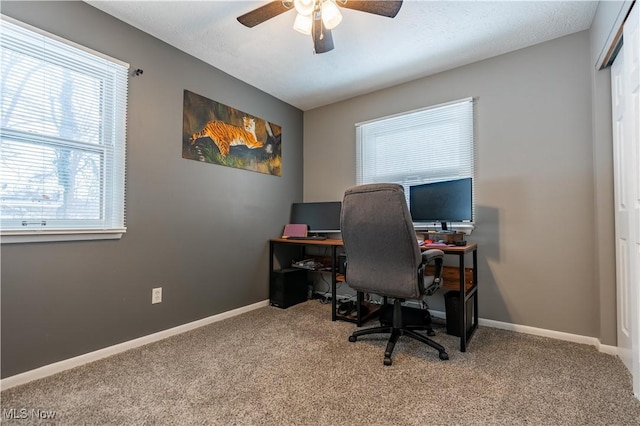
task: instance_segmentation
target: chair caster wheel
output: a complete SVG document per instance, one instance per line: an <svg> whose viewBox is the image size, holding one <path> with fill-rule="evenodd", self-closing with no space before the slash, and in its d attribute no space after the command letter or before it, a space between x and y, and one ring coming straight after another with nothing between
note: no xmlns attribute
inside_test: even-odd
<svg viewBox="0 0 640 426"><path fill-rule="evenodd" d="M383 363L385 366L389 366L392 365L392 361L391 358L387 357L385 357Z"/></svg>
<svg viewBox="0 0 640 426"><path fill-rule="evenodd" d="M356 342L357 338L357 337L352 335L351 336L350 335L348 339L349 341L350 342Z"/></svg>
<svg viewBox="0 0 640 426"><path fill-rule="evenodd" d="M431 329L432 330L428 330L426 334L429 336L434 336L436 335L435 331L434 331Z"/></svg>
<svg viewBox="0 0 640 426"><path fill-rule="evenodd" d="M440 360L449 360L449 357L447 353L443 352L442 351L439 355Z"/></svg>

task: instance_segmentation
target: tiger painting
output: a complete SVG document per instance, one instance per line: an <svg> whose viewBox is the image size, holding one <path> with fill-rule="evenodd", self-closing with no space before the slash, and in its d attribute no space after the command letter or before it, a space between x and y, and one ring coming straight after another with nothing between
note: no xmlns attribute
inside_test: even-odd
<svg viewBox="0 0 640 426"><path fill-rule="evenodd" d="M192 135L190 139L190 144L194 145L195 141L200 138L209 137L215 144L218 148L222 157L225 158L229 153L231 146L239 146L243 145L250 149L254 149L263 147L264 143L257 140L255 132L255 119L244 116L243 121L244 129L218 120L209 121L202 130Z"/></svg>

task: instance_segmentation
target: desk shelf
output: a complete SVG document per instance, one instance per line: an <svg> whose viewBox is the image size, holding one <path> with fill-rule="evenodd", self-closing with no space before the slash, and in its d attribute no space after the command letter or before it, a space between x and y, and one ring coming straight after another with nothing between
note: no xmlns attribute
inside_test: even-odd
<svg viewBox="0 0 640 426"><path fill-rule="evenodd" d="M333 260L330 256L326 256L308 255L308 259L313 259L318 263L322 264L324 267L315 269L308 270L311 272L315 272L323 274L327 274L332 275ZM336 282L344 282L345 278L343 274L340 274L336 269ZM338 268L337 264L335 267Z"/></svg>
<svg viewBox="0 0 640 426"><path fill-rule="evenodd" d="M382 307L378 304L371 303L367 301L363 301L362 306L367 308L369 312L360 319L359 323L361 324L365 323L370 320L377 317L381 308ZM358 324L358 320L357 317L353 317L341 315L336 312L336 319L343 321L354 323Z"/></svg>
<svg viewBox="0 0 640 426"><path fill-rule="evenodd" d="M446 290L459 290L460 286L460 276L458 267L448 266L444 266L442 275L443 283L442 288ZM468 293L474 286L473 275L473 268L465 268L465 288ZM425 270L425 275L434 275L435 271L435 267L433 265L429 265Z"/></svg>

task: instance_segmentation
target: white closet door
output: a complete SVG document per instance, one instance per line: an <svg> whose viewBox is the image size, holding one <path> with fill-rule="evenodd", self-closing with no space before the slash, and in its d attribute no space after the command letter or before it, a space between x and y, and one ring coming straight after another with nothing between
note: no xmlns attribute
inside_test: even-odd
<svg viewBox="0 0 640 426"><path fill-rule="evenodd" d="M629 371L632 372L632 328L630 286L628 270L629 266L629 193L625 159L628 147L625 143L625 97L624 50L620 50L611 68L612 108L614 179L615 229L616 269L617 311L617 338L618 354Z"/></svg>
<svg viewBox="0 0 640 426"><path fill-rule="evenodd" d="M636 396L640 397L640 235L640 6L636 3L625 23L623 32L625 63L624 69L625 79L625 115L628 119L625 129L625 142L629 147L628 151L627 166L630 196L629 211L629 281L631 289L630 295L632 304L631 315L633 327L632 346L632 372L634 384L634 392Z"/></svg>
<svg viewBox="0 0 640 426"><path fill-rule="evenodd" d="M612 97L614 156L616 270L617 275L618 345L619 355L633 376L633 386L636 397L640 397L640 216L640 7L636 4L624 24L623 36L624 44L612 67Z"/></svg>

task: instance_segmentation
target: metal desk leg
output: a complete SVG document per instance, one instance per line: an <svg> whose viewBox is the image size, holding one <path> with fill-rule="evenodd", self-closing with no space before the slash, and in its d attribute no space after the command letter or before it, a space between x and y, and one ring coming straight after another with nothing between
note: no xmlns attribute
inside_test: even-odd
<svg viewBox="0 0 640 426"><path fill-rule="evenodd" d="M477 250L474 249L472 254L473 268L473 286L474 292L473 296L474 300L474 311L473 316L474 318L472 334L473 335L478 327L479 322L478 318L478 280L477 273L478 275L477 260Z"/></svg>
<svg viewBox="0 0 640 426"><path fill-rule="evenodd" d="M332 291L332 322L337 320L336 316L337 302L336 304L337 290L337 273L336 269L337 263L336 257L337 249L335 245L332 245L332 285L331 283Z"/></svg>
<svg viewBox="0 0 640 426"><path fill-rule="evenodd" d="M268 279L269 289L268 287L269 300L271 297L271 293L272 289L271 288L273 277L273 269L274 263L273 259L274 255L274 242L270 241L269 246L269 272Z"/></svg>
<svg viewBox="0 0 640 426"><path fill-rule="evenodd" d="M271 277L273 271L273 267L274 261L273 263L274 249L274 243L272 242L270 242L269 247L269 277Z"/></svg>
<svg viewBox="0 0 640 426"><path fill-rule="evenodd" d="M357 293L357 327L361 327L362 325L362 311L361 307L363 302L364 297L364 293L359 291Z"/></svg>
<svg viewBox="0 0 640 426"><path fill-rule="evenodd" d="M465 257L463 252L459 256L459 294L460 298L459 300L460 304L459 308L460 314L459 322L460 338L460 352L466 352L467 334L467 323L468 319L466 313L466 298L465 275Z"/></svg>

